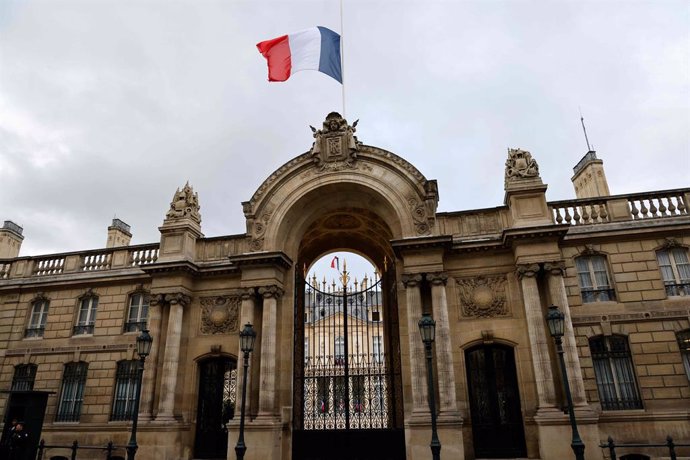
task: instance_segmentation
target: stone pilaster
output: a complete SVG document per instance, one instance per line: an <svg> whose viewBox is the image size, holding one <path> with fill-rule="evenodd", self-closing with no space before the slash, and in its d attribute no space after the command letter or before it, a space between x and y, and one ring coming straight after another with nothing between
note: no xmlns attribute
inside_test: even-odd
<svg viewBox="0 0 690 460"><path fill-rule="evenodd" d="M255 317L256 297L254 288L245 288L241 293L241 301L240 322L239 326L241 331L247 323L255 324ZM236 401L241 402L242 389L245 384L243 376L244 355L238 344L238 353L237 351L238 360L237 364L238 368L238 378L236 392ZM252 414L251 405L252 398L248 396L246 402L246 414ZM247 376L247 381L248 389L251 389L252 373L248 371ZM250 353L250 366L249 370L251 370L251 355ZM253 354L259 350L255 350Z"/></svg>
<svg viewBox="0 0 690 460"><path fill-rule="evenodd" d="M517 269L517 275L521 282L522 291L532 355L532 360L537 391L539 409L553 408L555 404L555 394L551 364L545 327L545 315L543 311L536 277L539 271L539 264L518 264Z"/></svg>
<svg viewBox="0 0 690 460"><path fill-rule="evenodd" d="M447 273L426 273L426 279L431 284L432 306L433 316L436 321L436 350L440 406L440 417L446 416L459 416L457 408L455 385L455 378L453 366L452 349L450 334L450 326L446 291Z"/></svg>
<svg viewBox="0 0 690 460"><path fill-rule="evenodd" d="M410 355L410 363L413 409L413 413L419 413L428 412L427 395L426 371L424 353L424 348L418 333L418 322L422 314L422 302L421 298L420 285L422 278L422 274L402 274L402 281L406 289L406 293L408 336Z"/></svg>
<svg viewBox="0 0 690 460"><path fill-rule="evenodd" d="M164 294L164 301L170 305L166 338L166 346L164 352L163 370L161 381L161 391L159 397L159 405L156 421L171 421L175 420L174 413L174 407L177 383L177 374L179 361L183 314L184 307L189 305L191 298L183 293Z"/></svg>
<svg viewBox="0 0 690 460"><path fill-rule="evenodd" d="M277 301L283 294L283 289L277 286L273 285L259 288L259 293L263 298L263 305L261 347L260 378L259 411L259 415L272 416L277 416L276 409L276 390L275 386L276 376L276 348L277 318Z"/></svg>
<svg viewBox="0 0 690 460"><path fill-rule="evenodd" d="M565 324L563 341L564 355L573 402L575 406L587 405L586 396L582 374L578 356L575 336L564 282L564 274L565 268L562 262L555 263L547 263L543 266L547 273L547 279L549 291L552 301L555 305L559 306L565 317Z"/></svg>
<svg viewBox="0 0 690 460"><path fill-rule="evenodd" d="M142 390L141 394L139 420L142 421L150 421L153 417L153 407L155 386L157 375L157 367L161 337L161 330L162 310L164 303L164 295L152 295L149 301L149 314L147 326L150 334L153 338L151 349L146 361L143 376Z"/></svg>

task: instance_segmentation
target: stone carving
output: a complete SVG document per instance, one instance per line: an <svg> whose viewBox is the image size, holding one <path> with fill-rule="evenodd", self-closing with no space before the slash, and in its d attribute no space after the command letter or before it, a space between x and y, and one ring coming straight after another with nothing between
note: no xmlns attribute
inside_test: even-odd
<svg viewBox="0 0 690 460"><path fill-rule="evenodd" d="M354 163L357 157L357 150L361 144L357 139L355 135L358 120L354 122L352 126L348 125L347 121L337 112L330 112L323 123L323 127L320 131L310 125L315 140L311 151L312 159L317 167L324 171L329 170L352 169L355 167Z"/></svg>
<svg viewBox="0 0 690 460"><path fill-rule="evenodd" d="M422 275L420 274L404 274L401 276L401 280L405 288L413 287L417 286L421 283L422 279Z"/></svg>
<svg viewBox="0 0 690 460"><path fill-rule="evenodd" d="M201 224L201 219L199 211L200 209L198 198L198 194L194 192L188 181L181 190L178 188L174 195L173 199L170 205L170 209L166 215L166 219L171 219L190 218L197 223Z"/></svg>
<svg viewBox="0 0 690 460"><path fill-rule="evenodd" d="M463 316L468 317L486 318L490 317L507 316L508 312L505 286L507 279L505 275L499 276L479 276L475 278L463 279L457 280L460 302Z"/></svg>
<svg viewBox="0 0 690 460"><path fill-rule="evenodd" d="M446 285L448 277L447 273L442 272L438 272L436 273L427 273L426 276L426 280L433 285Z"/></svg>
<svg viewBox="0 0 690 460"><path fill-rule="evenodd" d="M544 270L554 276L565 276L565 263L562 261L557 261L553 262L548 262L544 264Z"/></svg>
<svg viewBox="0 0 690 460"><path fill-rule="evenodd" d="M270 298L274 298L278 299L283 296L284 290L276 285L271 285L269 286L260 287L258 290L259 295L266 299Z"/></svg>
<svg viewBox="0 0 690 460"><path fill-rule="evenodd" d="M516 272L518 279L522 279L524 277L534 277L539 273L540 268L538 264L519 264L516 268Z"/></svg>
<svg viewBox="0 0 690 460"><path fill-rule="evenodd" d="M664 241L661 246L660 249L671 249L679 247L683 247L676 239L669 237L668 237L664 239Z"/></svg>
<svg viewBox="0 0 690 460"><path fill-rule="evenodd" d="M149 298L149 306L162 306L165 304L180 304L184 307L189 305L191 301L191 297L181 292L175 293L167 293L152 294Z"/></svg>
<svg viewBox="0 0 690 460"><path fill-rule="evenodd" d="M201 315L200 332L203 334L223 334L231 332L238 331L239 308L241 301L241 296L218 296L214 297L200 298L201 308Z"/></svg>
<svg viewBox="0 0 690 460"><path fill-rule="evenodd" d="M532 157L530 152L518 148L516 149L508 149L508 160L506 161L505 176L505 183L528 178L539 177L539 170L537 162Z"/></svg>

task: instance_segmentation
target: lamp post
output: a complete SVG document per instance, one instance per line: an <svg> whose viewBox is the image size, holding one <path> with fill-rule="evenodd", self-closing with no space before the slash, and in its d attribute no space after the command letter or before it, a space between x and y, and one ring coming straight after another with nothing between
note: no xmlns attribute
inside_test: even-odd
<svg viewBox="0 0 690 460"><path fill-rule="evenodd" d="M150 353L152 345L153 339L148 330L144 329L136 339L136 348L139 359L137 373L137 387L134 406L133 417L130 440L127 446L127 460L134 460L138 447L136 439L136 435L138 422L138 417L141 393L142 380L144 368L145 360Z"/></svg>
<svg viewBox="0 0 690 460"><path fill-rule="evenodd" d="M430 314L424 313L418 323L420 332L425 348L427 366L428 386L428 401L431 415L432 429L432 436L430 446L433 460L440 460L440 456L441 444L437 435L435 394L433 378L432 357L432 344L435 339L435 323Z"/></svg>
<svg viewBox="0 0 690 460"><path fill-rule="evenodd" d="M244 364L241 407L240 418L239 437L235 449L237 459L240 460L244 458L244 455L247 449L244 440L244 430L245 408L247 381L247 372L249 364L249 355L253 350L254 344L256 337L256 332L254 331L251 323L247 323L239 334L240 338L240 348L243 353L244 360Z"/></svg>
<svg viewBox="0 0 690 460"><path fill-rule="evenodd" d="M560 365L568 407L569 418L572 430L572 439L571 446L577 460L584 460L584 456L585 446L578 432L572 400L564 357L564 351L562 345L562 338L564 331L565 315L559 310L557 306L551 305L547 314L546 319L550 333L554 339L559 357Z"/></svg>

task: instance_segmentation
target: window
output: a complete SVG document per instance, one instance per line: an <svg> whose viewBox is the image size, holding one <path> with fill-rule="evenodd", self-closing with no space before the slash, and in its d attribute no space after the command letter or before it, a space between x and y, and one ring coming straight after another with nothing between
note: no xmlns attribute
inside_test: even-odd
<svg viewBox="0 0 690 460"><path fill-rule="evenodd" d="M135 360L118 361L115 381L115 386L112 410L110 419L114 421L127 420L132 420L133 416L136 394L138 379L138 369L139 361Z"/></svg>
<svg viewBox="0 0 690 460"><path fill-rule="evenodd" d="M589 256L582 256L575 259L578 276L580 284L583 303L587 303L603 301L615 301L615 292L610 283L606 263L606 258L601 255L591 255Z"/></svg>
<svg viewBox="0 0 690 460"><path fill-rule="evenodd" d="M31 316L30 317L28 326L25 331L25 337L29 338L32 337L43 337L49 308L49 300L45 298L38 298L32 302Z"/></svg>
<svg viewBox="0 0 690 460"><path fill-rule="evenodd" d="M688 252L686 248L680 247L675 247L658 251L657 258L666 290L667 296L681 296L690 295L690 263L688 259Z"/></svg>
<svg viewBox="0 0 690 460"><path fill-rule="evenodd" d="M146 325L148 316L149 302L148 295L144 293L135 293L130 296L127 320L124 330L126 332L134 332L141 331L146 328Z"/></svg>
<svg viewBox="0 0 690 460"><path fill-rule="evenodd" d="M305 337L304 340L304 354L305 364L308 364L309 362L310 355L309 342L309 337Z"/></svg>
<svg viewBox="0 0 690 460"><path fill-rule="evenodd" d="M677 332L676 336L687 376L690 381L690 328L682 331Z"/></svg>
<svg viewBox="0 0 690 460"><path fill-rule="evenodd" d="M74 362L65 364L59 403L57 412L56 421L61 422L74 422L79 421L83 400L84 391L88 368L88 364L84 362Z"/></svg>
<svg viewBox="0 0 690 460"><path fill-rule="evenodd" d="M589 342L594 368L596 381L601 405L603 410L615 410L638 409L643 408L633 370L633 364L627 337L619 335L611 336L598 336L590 338Z"/></svg>
<svg viewBox="0 0 690 460"><path fill-rule="evenodd" d="M374 363L381 363L382 361L383 354L382 353L382 337L380 336L373 336L373 355Z"/></svg>
<svg viewBox="0 0 690 460"><path fill-rule="evenodd" d="M74 328L74 335L93 334L98 304L98 296L89 296L81 299L79 312L77 320L77 323Z"/></svg>
<svg viewBox="0 0 690 460"><path fill-rule="evenodd" d="M37 364L22 364L15 366L11 389L12 391L29 391L33 390L35 378L37 370Z"/></svg>
<svg viewBox="0 0 690 460"><path fill-rule="evenodd" d="M335 357L334 355L336 365L344 365L345 363L344 358L345 360L345 348L344 339L341 335L335 338Z"/></svg>

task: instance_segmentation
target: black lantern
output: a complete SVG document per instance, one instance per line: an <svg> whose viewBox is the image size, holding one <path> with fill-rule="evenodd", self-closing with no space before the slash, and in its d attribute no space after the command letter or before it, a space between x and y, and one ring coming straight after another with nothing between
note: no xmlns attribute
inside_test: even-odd
<svg viewBox="0 0 690 460"><path fill-rule="evenodd" d="M422 340L425 344L431 344L435 339L435 328L436 322L432 318L430 314L424 313L418 323L419 328Z"/></svg>
<svg viewBox="0 0 690 460"><path fill-rule="evenodd" d="M559 310L557 306L551 305L547 314L546 319L550 333L553 338L562 337L564 333L565 315Z"/></svg>
<svg viewBox="0 0 690 460"><path fill-rule="evenodd" d="M141 333L136 339L136 345L137 353L139 357L145 359L150 353L152 346L153 339L148 330L144 329Z"/></svg>
<svg viewBox="0 0 690 460"><path fill-rule="evenodd" d="M247 353L251 353L253 350L256 337L256 333L253 329L252 323L247 323L244 327L240 334L240 348L242 352Z"/></svg>

